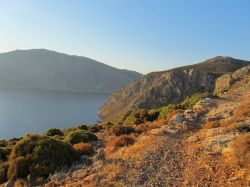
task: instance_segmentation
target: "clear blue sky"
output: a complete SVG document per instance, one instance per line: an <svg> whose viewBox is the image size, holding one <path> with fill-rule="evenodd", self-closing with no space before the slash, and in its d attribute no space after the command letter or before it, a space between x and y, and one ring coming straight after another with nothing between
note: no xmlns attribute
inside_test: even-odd
<svg viewBox="0 0 250 187"><path fill-rule="evenodd" d="M0 0L0 52L10 51L17 49L45 48L66 53L89 57L113 66L120 68L132 69L143 73L168 69L178 66L195 63L217 55L230 56L238 58L250 60L250 0L209 0L207 1L197 0L81 0Z"/></svg>

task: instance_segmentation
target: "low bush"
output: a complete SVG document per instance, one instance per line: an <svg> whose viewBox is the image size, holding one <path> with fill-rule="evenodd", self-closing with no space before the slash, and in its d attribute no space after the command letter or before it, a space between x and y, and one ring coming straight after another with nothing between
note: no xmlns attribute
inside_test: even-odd
<svg viewBox="0 0 250 187"><path fill-rule="evenodd" d="M249 163L250 153L250 135L239 135L241 136L237 136L230 144L231 149L232 147L232 153L233 159L239 166L244 167L250 167L250 161Z"/></svg>
<svg viewBox="0 0 250 187"><path fill-rule="evenodd" d="M12 180L13 181L17 179L18 178L23 178L27 176L31 171L29 171L29 165L31 164L31 160L29 159L27 159L23 156L21 156L16 158L10 162L10 165L8 169L8 179Z"/></svg>
<svg viewBox="0 0 250 187"><path fill-rule="evenodd" d="M1 163L7 160L8 156L10 152L11 151L7 149L9 148L4 147L0 147L0 163Z"/></svg>
<svg viewBox="0 0 250 187"><path fill-rule="evenodd" d="M104 128L100 125L94 124L96 125L89 126L89 131L95 133L96 133L102 130Z"/></svg>
<svg viewBox="0 0 250 187"><path fill-rule="evenodd" d="M68 128L63 129L63 132L66 137L69 133L70 133L74 131L85 130L83 131L88 131L89 127L86 125L79 125L79 126Z"/></svg>
<svg viewBox="0 0 250 187"><path fill-rule="evenodd" d="M71 144L76 144L81 142L85 142L86 143L92 141L96 141L97 139L96 135L88 131L83 130L79 130L77 131L73 131L71 132L66 136L64 140L67 142Z"/></svg>
<svg viewBox="0 0 250 187"><path fill-rule="evenodd" d="M117 136L123 135L127 135L135 132L135 130L132 126L124 125L117 125L112 128L112 133Z"/></svg>
<svg viewBox="0 0 250 187"><path fill-rule="evenodd" d="M136 110L127 112L119 121L119 124L128 125L141 124L149 121L151 122L157 119L159 115L159 111L157 110L152 110L138 109Z"/></svg>
<svg viewBox="0 0 250 187"><path fill-rule="evenodd" d="M79 154L82 154L90 156L91 155L94 153L94 150L91 144L87 143L77 143L79 144L74 144L73 147Z"/></svg>
<svg viewBox="0 0 250 187"><path fill-rule="evenodd" d="M206 123L203 127L203 129L208 129L220 127L220 122L216 121L214 121Z"/></svg>
<svg viewBox="0 0 250 187"><path fill-rule="evenodd" d="M86 125L79 125L77 128L77 129L82 130L88 130L89 127Z"/></svg>
<svg viewBox="0 0 250 187"><path fill-rule="evenodd" d="M1 163L0 166L0 184L4 183L8 181L7 174L9 166L7 162L3 162L5 163Z"/></svg>
<svg viewBox="0 0 250 187"><path fill-rule="evenodd" d="M45 135L50 136L57 136L55 135L59 136L63 136L64 134L60 129L54 128L50 128L52 129L48 129L45 133Z"/></svg>
<svg viewBox="0 0 250 187"><path fill-rule="evenodd" d="M134 137L133 137L130 135L124 135L117 137L111 141L113 142L109 143L115 148L118 148L127 146L131 145L135 143L135 141Z"/></svg>
<svg viewBox="0 0 250 187"><path fill-rule="evenodd" d="M12 151L10 155L9 159L8 180L15 180L18 178L22 178L28 175L34 180L38 177L42 177L47 178L51 173L55 172L58 167L71 165L74 162L79 159L77 152L73 149L71 145L60 140L50 137L46 136L34 135L28 135L28 136L19 141L15 146Z"/></svg>
<svg viewBox="0 0 250 187"><path fill-rule="evenodd" d="M178 109L180 109L180 105L169 104L168 106L160 108L159 110L159 114L158 119L167 119L168 117L168 113Z"/></svg>
<svg viewBox="0 0 250 187"><path fill-rule="evenodd" d="M1 140L0 143L0 147L6 147L7 146L7 142L5 140Z"/></svg>

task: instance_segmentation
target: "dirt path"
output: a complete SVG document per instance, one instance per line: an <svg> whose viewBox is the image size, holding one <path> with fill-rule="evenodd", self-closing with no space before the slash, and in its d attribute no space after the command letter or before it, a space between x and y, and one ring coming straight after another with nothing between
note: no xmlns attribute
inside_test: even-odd
<svg viewBox="0 0 250 187"><path fill-rule="evenodd" d="M149 151L145 156L144 161L138 164L133 162L130 163L131 167L125 169L123 173L122 179L123 183L127 186L157 186L161 187L170 186L180 186L183 181L183 173L186 162L186 155L184 149L185 139L188 134L178 133L173 135L168 134L163 137L156 137L155 142L151 142L158 144L158 149L154 150L154 152Z"/></svg>

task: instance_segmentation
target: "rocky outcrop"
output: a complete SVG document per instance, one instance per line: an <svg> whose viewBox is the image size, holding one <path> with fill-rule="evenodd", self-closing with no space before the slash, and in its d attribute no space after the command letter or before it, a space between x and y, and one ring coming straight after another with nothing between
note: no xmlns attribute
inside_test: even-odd
<svg viewBox="0 0 250 187"><path fill-rule="evenodd" d="M250 76L250 66L246 66L232 73L228 73L223 75L217 79L215 84L215 88L214 92L217 93L221 93L228 90L231 86L237 82L242 80L246 78L248 77L246 76Z"/></svg>
<svg viewBox="0 0 250 187"><path fill-rule="evenodd" d="M130 110L137 109L144 109L161 107L162 106L173 103L177 103L189 96L197 92L213 92L216 78L227 72L231 72L250 63L246 61L242 61L227 57L217 57L207 61L194 65L177 68L162 72L156 72L145 75L127 86L113 93L106 102L100 109L100 117L105 121L120 117L121 115Z"/></svg>

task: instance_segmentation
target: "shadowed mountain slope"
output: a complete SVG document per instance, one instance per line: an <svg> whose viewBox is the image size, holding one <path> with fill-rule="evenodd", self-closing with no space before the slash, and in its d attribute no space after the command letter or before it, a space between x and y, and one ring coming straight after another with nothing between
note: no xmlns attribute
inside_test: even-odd
<svg viewBox="0 0 250 187"><path fill-rule="evenodd" d="M82 92L110 93L133 81L141 76L139 73L131 71L118 69L85 57L69 55L43 49L34 49L32 50L18 50L0 54L0 86L4 87L25 88L34 88L45 89L62 90Z"/></svg>

